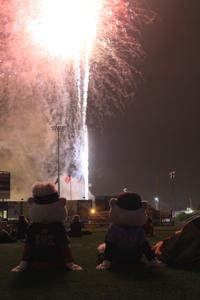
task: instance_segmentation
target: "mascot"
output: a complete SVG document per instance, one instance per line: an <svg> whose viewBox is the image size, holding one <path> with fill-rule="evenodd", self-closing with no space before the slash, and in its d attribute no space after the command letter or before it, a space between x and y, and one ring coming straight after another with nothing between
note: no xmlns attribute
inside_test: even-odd
<svg viewBox="0 0 200 300"><path fill-rule="evenodd" d="M200 266L200 217L196 217L188 222L182 229L178 231L173 235L157 243L153 248L158 259L167 264L175 267L179 267L196 266L196 265Z"/></svg>
<svg viewBox="0 0 200 300"><path fill-rule="evenodd" d="M109 228L105 239L105 243L100 245L98 248L99 259L101 262L96 268L102 270L107 269L113 266L134 263L136 263L140 261L143 254L145 255L148 261L148 266L161 266L162 264L156 257L149 244L146 238L143 227L146 221L146 217L145 210L146 203L142 201L138 194L127 192L119 195L117 199L112 198L110 201L110 216L111 224Z"/></svg>
<svg viewBox="0 0 200 300"><path fill-rule="evenodd" d="M27 230L26 239L22 259L19 265L11 270L14 272L20 272L28 269L39 270L55 268L60 268L72 270L81 270L82 268L73 262L69 239L65 231L64 222L67 216L66 205L66 199L60 198L54 185L48 182L36 182L32 188L32 198L29 198L29 210L30 224Z"/></svg>

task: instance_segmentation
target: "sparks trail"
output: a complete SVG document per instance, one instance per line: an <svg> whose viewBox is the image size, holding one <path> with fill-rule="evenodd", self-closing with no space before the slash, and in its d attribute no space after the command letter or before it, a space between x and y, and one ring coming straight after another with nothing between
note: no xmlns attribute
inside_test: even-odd
<svg viewBox="0 0 200 300"><path fill-rule="evenodd" d="M102 12L107 12L101 16L101 24L98 28L97 34L91 59L91 64L89 90L89 97L90 113L91 115L94 108L98 110L98 117L101 117L106 114L111 116L114 110L124 110L128 102L133 99L137 83L137 81L141 75L139 70L135 65L145 56L141 45L139 42L140 30L144 25L152 22L155 17L153 12L142 7L142 1L130 1L113 0L109 1L103 1L103 8Z"/></svg>
<svg viewBox="0 0 200 300"><path fill-rule="evenodd" d="M88 102L88 84L89 88L90 112L94 111L99 116L113 111L113 106L117 109L123 109L129 99L135 92L135 79L138 75L138 71L133 62L144 54L138 41L139 29L143 24L151 21L153 15L135 1L130 5L129 1L121 0L12 0L4 1L0 0L0 58L0 89L1 119L5 123L1 128L0 153L2 169L9 169L14 175L14 183L16 191L21 185L28 187L33 181L56 176L56 165L55 161L56 153L55 136L50 127L56 124L67 124L67 129L62 135L61 164L61 170L63 174L69 174L77 178L84 177L84 194L86 195L88 187L88 159L86 115ZM75 197L82 198L81 192Z"/></svg>

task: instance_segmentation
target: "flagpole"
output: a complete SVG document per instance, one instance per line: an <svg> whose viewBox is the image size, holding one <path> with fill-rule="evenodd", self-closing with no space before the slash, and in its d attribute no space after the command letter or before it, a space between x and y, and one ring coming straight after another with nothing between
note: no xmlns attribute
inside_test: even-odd
<svg viewBox="0 0 200 300"><path fill-rule="evenodd" d="M171 199L172 213L172 217L174 217L175 209L175 192L174 194L175 187L175 183L176 171L174 170L172 171L171 172L170 170L169 175L171 186Z"/></svg>
<svg viewBox="0 0 200 300"><path fill-rule="evenodd" d="M58 180L58 193L60 197L60 133L63 132L66 127L65 125L56 125L51 127L52 129L53 130L57 132L57 164Z"/></svg>
<svg viewBox="0 0 200 300"><path fill-rule="evenodd" d="M58 170L58 193L60 197L60 130L57 130L57 152L58 158L57 156L58 168L57 166Z"/></svg>
<svg viewBox="0 0 200 300"><path fill-rule="evenodd" d="M71 181L72 181L70 176L70 198L72 201L72 188Z"/></svg>

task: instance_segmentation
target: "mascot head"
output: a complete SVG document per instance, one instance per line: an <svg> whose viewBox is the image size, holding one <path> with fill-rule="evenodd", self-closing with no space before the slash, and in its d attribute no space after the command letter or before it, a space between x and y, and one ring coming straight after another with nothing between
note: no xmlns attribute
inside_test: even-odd
<svg viewBox="0 0 200 300"><path fill-rule="evenodd" d="M33 185L32 190L32 197L28 199L29 205L29 215L31 222L38 223L43 223L62 222L66 219L67 215L66 206L66 199L64 198L59 198L59 196L55 186L52 183L48 182L37 182Z"/></svg>
<svg viewBox="0 0 200 300"><path fill-rule="evenodd" d="M129 192L125 192L127 193L120 194L117 198L118 199L112 198L110 201L110 218L112 223L120 226L133 227L142 226L145 224L146 220L146 215L145 210L146 206L146 202L142 201L140 196L137 194Z"/></svg>

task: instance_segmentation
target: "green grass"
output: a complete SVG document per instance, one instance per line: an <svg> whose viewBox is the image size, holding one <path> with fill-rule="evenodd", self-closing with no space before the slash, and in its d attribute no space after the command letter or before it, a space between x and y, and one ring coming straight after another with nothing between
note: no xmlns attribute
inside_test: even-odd
<svg viewBox="0 0 200 300"><path fill-rule="evenodd" d="M199 283L200 273L196 270L176 270L167 267L155 270L146 268L145 266L128 268L112 271L99 271L95 269L97 263L96 254L96 246L104 240L105 232L97 232L85 237L72 239L72 243L73 253L77 263L81 265L85 270L81 272L39 272L11 273L10 269L18 264L22 250L22 244L0 245L0 299L39 300L43 299L54 300L64 299L79 300L88 300L92 299L97 300L113 300L117 299L122 300L131 299L135 300L140 299L157 300L174 299L178 300L195 299L199 299L200 294ZM168 235L170 227L165 230L158 229L155 237L149 241L153 242Z"/></svg>

